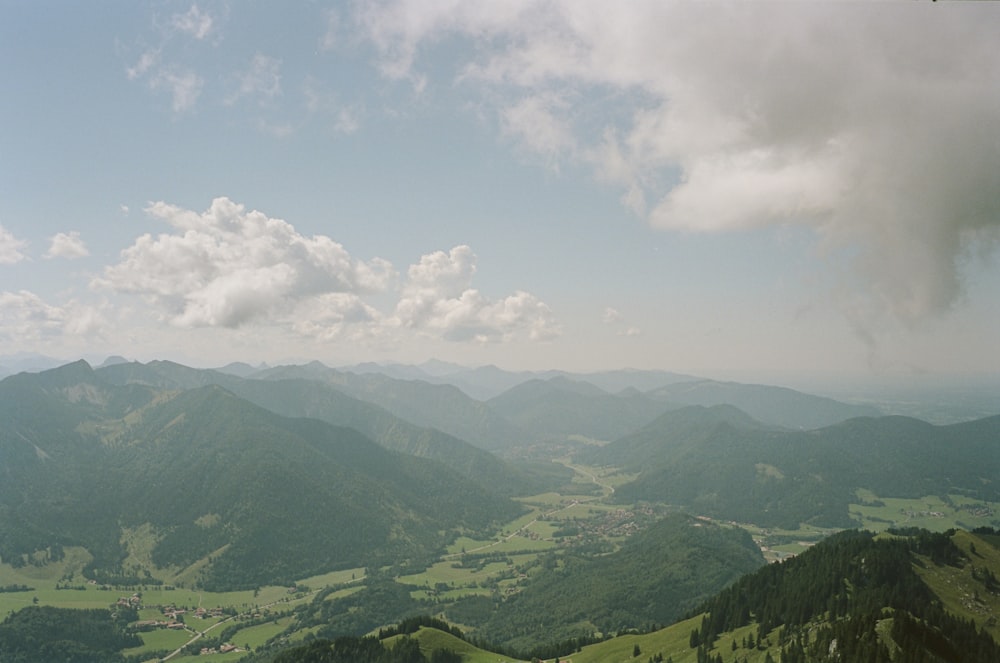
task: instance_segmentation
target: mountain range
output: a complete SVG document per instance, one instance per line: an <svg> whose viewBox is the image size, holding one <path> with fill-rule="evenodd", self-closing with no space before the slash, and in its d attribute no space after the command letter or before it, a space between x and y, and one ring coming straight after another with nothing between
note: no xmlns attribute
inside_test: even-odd
<svg viewBox="0 0 1000 663"><path fill-rule="evenodd" d="M96 574L123 575L122 562L130 552L121 545L123 530L147 528L155 540L152 559L159 567L179 569L212 557L200 581L206 588L241 587L280 583L332 569L429 556L462 528L478 531L517 515L521 507L437 461L394 452L377 445L356 430L313 419L281 417L213 384L175 392L133 383L118 385L105 380L82 361L38 374L21 374L0 382L0 415L6 423L0 434L0 556L7 562L25 560L34 550L81 544L95 556L92 567Z"/></svg>

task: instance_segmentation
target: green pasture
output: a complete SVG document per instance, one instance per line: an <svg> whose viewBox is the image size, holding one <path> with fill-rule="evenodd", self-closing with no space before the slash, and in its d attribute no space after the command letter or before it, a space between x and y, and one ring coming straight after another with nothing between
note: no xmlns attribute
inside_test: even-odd
<svg viewBox="0 0 1000 663"><path fill-rule="evenodd" d="M422 628L411 636L417 640L424 655L429 659L433 651L447 649L461 655L463 663L515 663L517 659L510 659L497 654L480 649L450 634L434 629ZM396 636L385 641L388 646L392 646L394 640L398 639L402 636Z"/></svg>
<svg viewBox="0 0 1000 663"><path fill-rule="evenodd" d="M515 535L489 548L489 552L505 553L507 554L529 552L536 552L548 550L558 547L558 544L552 541L538 540L534 540L523 537L519 535Z"/></svg>
<svg viewBox="0 0 1000 663"><path fill-rule="evenodd" d="M497 535L498 537L505 537L521 529L539 517L540 513L538 510L533 510L528 513L504 525L501 530Z"/></svg>
<svg viewBox="0 0 1000 663"><path fill-rule="evenodd" d="M475 585L511 567L505 562L495 562L487 564L483 569L478 571L474 568L454 568L460 558L453 558L449 560L436 563L423 572L398 578L397 582L418 587L428 587L432 589L439 583L444 583L450 586L466 586Z"/></svg>
<svg viewBox="0 0 1000 663"><path fill-rule="evenodd" d="M568 652L558 660L574 663L642 663L661 653L664 660L672 659L674 663L697 663L697 651L689 647L690 632L699 627L701 620L700 615L660 630L640 635L624 635L585 647L579 652ZM751 632L756 633L756 625L744 627L720 636L710 653L713 658L720 653L724 660L745 660L749 663L763 663L769 652L755 649L748 650L741 647L742 640ZM774 661L778 659L778 654L776 646L770 653ZM635 645L639 646L640 653L638 657L633 656ZM732 653L732 644L735 639L738 647L736 653ZM772 640L776 642L776 634L771 634Z"/></svg>
<svg viewBox="0 0 1000 663"><path fill-rule="evenodd" d="M447 555L459 555L465 552L470 551L488 546L496 542L496 539L480 540L462 536L457 538L453 544L449 545L446 549Z"/></svg>
<svg viewBox="0 0 1000 663"><path fill-rule="evenodd" d="M128 656L150 652L167 650L172 651L186 644L194 635L187 631L180 631L168 629L158 629L151 631L143 632L138 634L143 641L143 645L139 647L123 650L124 655Z"/></svg>
<svg viewBox="0 0 1000 663"><path fill-rule="evenodd" d="M278 635L284 631L292 621L292 617L284 617L274 622L270 622L241 629L230 638L229 642L241 648L251 647L256 648L262 646L272 638Z"/></svg>
<svg viewBox="0 0 1000 663"><path fill-rule="evenodd" d="M364 589L365 586L359 585L354 587L349 587L334 591L324 597L325 601L333 600L349 596Z"/></svg>
<svg viewBox="0 0 1000 663"><path fill-rule="evenodd" d="M558 507L564 504L568 501L565 495L554 492L549 492L536 495L515 498L515 500L527 506L536 507L542 510L550 510Z"/></svg>
<svg viewBox="0 0 1000 663"><path fill-rule="evenodd" d="M914 499L880 497L870 491L858 490L859 503L850 505L850 515L865 529L881 531L891 527L919 527L934 531L944 531L952 528L969 530L982 526L995 526L1000 523L1000 503L975 500L960 495L930 496Z"/></svg>
<svg viewBox="0 0 1000 663"><path fill-rule="evenodd" d="M358 567L358 568L336 571L307 578L298 581L298 585L303 585L313 589L320 589L328 586L344 584L351 582L358 582L365 578L365 567Z"/></svg>

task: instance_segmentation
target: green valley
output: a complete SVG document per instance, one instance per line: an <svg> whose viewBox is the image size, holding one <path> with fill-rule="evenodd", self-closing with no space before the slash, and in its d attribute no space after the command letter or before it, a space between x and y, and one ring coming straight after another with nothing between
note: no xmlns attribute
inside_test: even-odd
<svg viewBox="0 0 1000 663"><path fill-rule="evenodd" d="M0 635L18 658L0 653L0 662L45 660L28 654L40 629L62 643L47 656L82 652L79 660L370 661L480 661L570 658L574 661L826 661L831 651L899 662L974 650L973 660L988 660L995 648L999 566L998 417L941 427L902 417L859 418L803 432L761 422L730 404L679 406L630 389L614 394L563 376L527 382L482 403L447 387L368 374L361 377L314 365L235 374L194 369L168 362L118 363L96 370L79 362L37 374L23 374L0 381ZM691 393L754 395L775 411L782 399L823 416L851 410L777 390L700 387ZM502 458L476 445L440 430L506 430ZM409 408L423 408L419 426L398 416ZM844 638L859 639L858 650L843 649Z"/></svg>

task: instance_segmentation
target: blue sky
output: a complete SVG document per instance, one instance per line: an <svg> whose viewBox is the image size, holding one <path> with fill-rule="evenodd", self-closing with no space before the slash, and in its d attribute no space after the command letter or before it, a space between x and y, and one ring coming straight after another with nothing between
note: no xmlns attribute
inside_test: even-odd
<svg viewBox="0 0 1000 663"><path fill-rule="evenodd" d="M317 359L331 364L439 359L512 368L591 370L629 366L740 378L798 372L868 375L1000 371L1000 269L996 251L1000 230L1000 14L978 5L781 3L760 6L720 3L457 2L401 1L365 3L151 2L0 2L0 354L31 352L65 358L119 354L136 359L168 358L199 365Z"/></svg>

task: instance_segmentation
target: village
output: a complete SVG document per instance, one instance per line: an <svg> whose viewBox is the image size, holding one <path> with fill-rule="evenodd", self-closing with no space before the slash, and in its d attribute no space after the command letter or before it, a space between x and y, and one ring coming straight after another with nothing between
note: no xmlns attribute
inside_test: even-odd
<svg viewBox="0 0 1000 663"><path fill-rule="evenodd" d="M137 632L145 632L159 629L184 630L194 633L200 633L197 629L191 629L185 621L185 615L201 620L208 619L223 619L230 616L223 609L218 607L210 609L200 607L190 610L172 605L159 607L164 619L154 619L140 620L131 624L130 628ZM215 647L202 647L199 651L199 655L219 654L244 651L230 643L222 643ZM115 605L138 610L142 607L142 596L137 592L128 597L120 597Z"/></svg>

